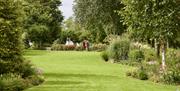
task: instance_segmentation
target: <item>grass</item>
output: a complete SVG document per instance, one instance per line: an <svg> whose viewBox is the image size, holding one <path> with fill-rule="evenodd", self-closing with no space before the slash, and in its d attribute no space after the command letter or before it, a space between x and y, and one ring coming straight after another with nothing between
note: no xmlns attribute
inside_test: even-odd
<svg viewBox="0 0 180 91"><path fill-rule="evenodd" d="M150 81L143 81L135 79L128 77L126 77L125 72L128 70L132 69L132 67L116 64L107 63L102 60L100 56L100 53L96 52L77 52L73 51L65 52L59 51L61 52L53 51L34 51L30 50L32 51L26 51L25 53L25 57L30 60L37 66L43 69L44 71L45 80L46 80L42 85L28 89L28 90L25 91L176 91L177 87L178 86L173 86L154 83Z"/></svg>

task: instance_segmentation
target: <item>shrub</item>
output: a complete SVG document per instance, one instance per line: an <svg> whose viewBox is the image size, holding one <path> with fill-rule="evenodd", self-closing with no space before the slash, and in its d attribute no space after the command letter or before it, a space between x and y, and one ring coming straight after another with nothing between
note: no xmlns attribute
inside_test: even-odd
<svg viewBox="0 0 180 91"><path fill-rule="evenodd" d="M75 50L75 47L77 46L73 45L63 45L63 50L67 50L65 51L71 50Z"/></svg>
<svg viewBox="0 0 180 91"><path fill-rule="evenodd" d="M138 79L143 80L147 80L148 78L147 70L145 70L145 69L142 65L137 71L137 75Z"/></svg>
<svg viewBox="0 0 180 91"><path fill-rule="evenodd" d="M24 60L22 53L23 47L21 39L22 27L23 8L21 6L21 0L0 0L0 4L4 4L0 6L0 16L2 16L0 22L1 31L0 32L0 91L21 91L26 88L27 88L27 85L22 77L26 72L26 76L25 77L30 75L27 70L28 69L30 69L28 65L29 64L25 65ZM24 70L25 66L27 66L26 69L25 68ZM9 74L9 73L13 73L13 74ZM19 74L17 75L13 75L15 74Z"/></svg>
<svg viewBox="0 0 180 91"><path fill-rule="evenodd" d="M142 80L147 80L148 78L148 76L146 72L142 70L139 72L139 79Z"/></svg>
<svg viewBox="0 0 180 91"><path fill-rule="evenodd" d="M71 50L75 50L76 46L75 45L71 45L57 44L53 44L51 48L51 50L60 51L66 51Z"/></svg>
<svg viewBox="0 0 180 91"><path fill-rule="evenodd" d="M82 45L78 46L76 46L75 49L77 51L83 51L84 49Z"/></svg>
<svg viewBox="0 0 180 91"><path fill-rule="evenodd" d="M170 61L178 59L176 58L179 56L180 56L179 54L178 56L178 50L177 52L175 49L167 49L166 56L167 60L171 60Z"/></svg>
<svg viewBox="0 0 180 91"><path fill-rule="evenodd" d="M133 70L135 71L130 71L126 72L126 76L131 76L138 79L143 80L148 80L148 76L147 69L146 71L142 65L140 68Z"/></svg>
<svg viewBox="0 0 180 91"><path fill-rule="evenodd" d="M30 76L27 78L25 79L28 81L34 86L36 86L44 82L44 78L42 76L32 75L34 76Z"/></svg>
<svg viewBox="0 0 180 91"><path fill-rule="evenodd" d="M42 83L43 81L44 83L44 80L42 76L38 76L36 75L30 76L24 79L20 77L22 76L18 75L15 75L17 74L8 73L10 74L4 74L0 76L0 91L23 91L23 90L32 86L36 86Z"/></svg>
<svg viewBox="0 0 180 91"><path fill-rule="evenodd" d="M62 44L61 39L57 39L52 43L55 44L61 44L61 42Z"/></svg>
<svg viewBox="0 0 180 91"><path fill-rule="evenodd" d="M108 50L109 50L110 56L113 60L114 59L115 62L118 62L120 60L127 60L128 59L128 55L130 46L130 42L129 39L123 38L122 39L118 38L119 39L114 40L110 46Z"/></svg>
<svg viewBox="0 0 180 91"><path fill-rule="evenodd" d="M140 62L143 60L144 60L144 55L143 51L139 50L132 50L131 52L130 50L129 57L131 61Z"/></svg>
<svg viewBox="0 0 180 91"><path fill-rule="evenodd" d="M16 72L15 70L19 68L16 66L20 66L23 61L22 56L22 45L23 47L21 40L21 31L22 33L21 26L22 14L23 8L22 10L20 3L22 3L18 0L14 1L15 0L1 0L0 3L4 5L0 5L0 16L4 16L5 17L1 17L0 24L1 31L0 32L0 64L1 70L0 74L4 73L8 73L14 71L12 72Z"/></svg>
<svg viewBox="0 0 180 91"><path fill-rule="evenodd" d="M20 76L12 74L3 74L5 75L1 75L0 80L0 91L22 91L28 87L29 87L29 84L27 83L25 83L24 78L23 80Z"/></svg>
<svg viewBox="0 0 180 91"><path fill-rule="evenodd" d="M128 71L126 72L126 76L130 76L136 78L138 78L137 71L138 70L134 70L132 71Z"/></svg>
<svg viewBox="0 0 180 91"><path fill-rule="evenodd" d="M158 61L158 58L154 49L144 49L143 52L144 50L145 60L146 62L157 61Z"/></svg>
<svg viewBox="0 0 180 91"><path fill-rule="evenodd" d="M25 78L33 75L37 75L36 70L33 64L29 61L25 61L22 66L21 73L22 78Z"/></svg>
<svg viewBox="0 0 180 91"><path fill-rule="evenodd" d="M101 55L102 59L106 62L109 60L109 56L107 51L103 51Z"/></svg>
<svg viewBox="0 0 180 91"><path fill-rule="evenodd" d="M126 74L126 76L133 76L133 71L127 71Z"/></svg>
<svg viewBox="0 0 180 91"><path fill-rule="evenodd" d="M179 51L177 51L173 49L168 49L167 52L166 68L167 69L162 71L160 64L156 63L157 64L149 64L146 62L142 63L140 68L137 70L130 72L125 73L127 74L125 75L130 76L143 80L145 80L149 79L155 82L162 82L168 84L180 84L180 56L178 52ZM149 51L147 52L146 50L147 53L155 55L153 51ZM150 57L148 55L148 58L156 58L154 56L150 55ZM147 60L150 61L152 60Z"/></svg>
<svg viewBox="0 0 180 91"><path fill-rule="evenodd" d="M178 55L178 52L172 49L169 49L167 52L167 56L166 67L167 65L166 71L162 74L163 76L161 80L165 83L172 84L180 84L180 69L179 71L180 67L180 55Z"/></svg>
<svg viewBox="0 0 180 91"><path fill-rule="evenodd" d="M102 51L106 50L107 46L108 45L104 44L98 43L100 44L94 44L90 47L90 51Z"/></svg>
<svg viewBox="0 0 180 91"><path fill-rule="evenodd" d="M60 51L60 50L64 50L64 45L62 44L53 44L51 48L51 50Z"/></svg>

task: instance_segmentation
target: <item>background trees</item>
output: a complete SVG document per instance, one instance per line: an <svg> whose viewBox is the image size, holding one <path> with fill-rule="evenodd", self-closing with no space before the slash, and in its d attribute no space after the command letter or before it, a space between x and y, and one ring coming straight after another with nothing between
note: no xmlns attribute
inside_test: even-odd
<svg viewBox="0 0 180 91"><path fill-rule="evenodd" d="M160 0L142 0L144 1L138 0L122 0L122 2L125 6L121 13L124 19L124 23L128 26L128 30L134 35L138 38L143 39L154 39L161 45L162 51L162 64L163 68L165 65L165 52L166 44L168 41L173 39L177 37L177 33L178 34L180 29L179 24L180 26L179 19L179 13L180 9L179 5L178 0L168 0L164 1Z"/></svg>
<svg viewBox="0 0 180 91"><path fill-rule="evenodd" d="M102 42L106 36L107 36L110 34L115 34L119 35L123 33L124 31L124 27L121 22L121 17L114 11L121 9L123 6L120 2L119 0L105 0L107 1L101 0L75 0L74 8L75 18L76 22L81 23L79 24L87 30L91 32L93 39L97 42Z"/></svg>
<svg viewBox="0 0 180 91"><path fill-rule="evenodd" d="M37 1L31 0L25 0L24 6L25 5L26 7L24 9L26 13L26 18L24 22L24 28L26 29L25 31L27 34L27 40L32 41L33 41L40 46L45 43L51 43L59 37L61 30L61 23L63 19L63 17L60 10L59 9L60 4L61 6L61 1L59 0L35 0Z"/></svg>

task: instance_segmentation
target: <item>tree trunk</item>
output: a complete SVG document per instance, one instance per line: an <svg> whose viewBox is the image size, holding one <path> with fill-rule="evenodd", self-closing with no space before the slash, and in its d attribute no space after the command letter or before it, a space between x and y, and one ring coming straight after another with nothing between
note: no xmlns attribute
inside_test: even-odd
<svg viewBox="0 0 180 91"><path fill-rule="evenodd" d="M155 43L154 47L155 46L156 55L159 59L160 57L160 43L158 42L157 41L155 38L154 43L155 41L154 45Z"/></svg>
<svg viewBox="0 0 180 91"><path fill-rule="evenodd" d="M162 43L162 69L165 70L166 64L166 60L165 53L166 55L165 45L166 44Z"/></svg>
<svg viewBox="0 0 180 91"><path fill-rule="evenodd" d="M158 53L156 54L159 59L160 57L160 44L158 42L157 47L156 51Z"/></svg>

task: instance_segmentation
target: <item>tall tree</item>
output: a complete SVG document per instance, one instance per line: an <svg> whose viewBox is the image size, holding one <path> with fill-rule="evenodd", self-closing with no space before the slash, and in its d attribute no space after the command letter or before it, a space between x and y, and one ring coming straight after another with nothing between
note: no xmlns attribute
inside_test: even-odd
<svg viewBox="0 0 180 91"><path fill-rule="evenodd" d="M78 22L87 30L91 31L92 34L94 34L94 39L97 39L97 41L101 41L109 34L122 34L120 33L124 32L124 27L120 21L121 21L121 17L119 16L118 15L115 11L121 9L123 6L120 2L119 0L105 0L107 1L101 0L75 0L74 8L75 18L76 22Z"/></svg>
<svg viewBox="0 0 180 91"><path fill-rule="evenodd" d="M176 35L180 29L180 17L179 19L180 13L180 5L178 2L178 0L122 0L122 2L125 6L120 14L124 17L124 23L128 26L128 30L130 31L139 38L147 38L156 39L157 42L160 43L162 51L162 66L164 70L165 68L165 48L166 44L169 39L172 39L177 36Z"/></svg>
<svg viewBox="0 0 180 91"><path fill-rule="evenodd" d="M24 5L27 6L24 9L26 13L27 16L24 25L24 27L29 36L29 40L36 42L40 45L44 43L51 43L56 39L58 38L60 33L61 27L61 23L63 19L63 17L60 10L59 9L60 4L61 6L61 1L59 0L35 0L37 1L31 0L24 0L26 1ZM39 35L40 34L43 36L39 37Z"/></svg>
<svg viewBox="0 0 180 91"><path fill-rule="evenodd" d="M20 67L23 61L22 56L22 45L21 41L22 25L22 20L23 15L22 12L23 12L20 0L0 0L0 74L3 74L13 72L13 73L18 71L17 70L21 69Z"/></svg>

